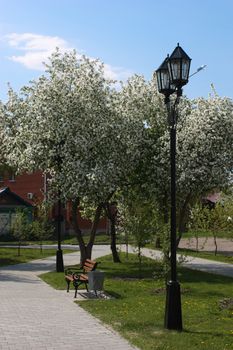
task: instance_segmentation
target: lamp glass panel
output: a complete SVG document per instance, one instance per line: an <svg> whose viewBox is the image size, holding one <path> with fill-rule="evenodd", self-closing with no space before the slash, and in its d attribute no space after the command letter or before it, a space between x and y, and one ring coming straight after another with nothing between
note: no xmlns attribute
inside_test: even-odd
<svg viewBox="0 0 233 350"><path fill-rule="evenodd" d="M184 60L183 58L182 67L182 80L188 80L189 67L189 63L188 60Z"/></svg>
<svg viewBox="0 0 233 350"><path fill-rule="evenodd" d="M161 76L160 72L158 73L156 73L157 78L158 90L160 91L162 88L161 80Z"/></svg>
<svg viewBox="0 0 233 350"><path fill-rule="evenodd" d="M173 60L171 63L172 76L172 80L174 81L176 80L180 80L181 74L180 70L181 66L180 64L180 60Z"/></svg>
<svg viewBox="0 0 233 350"><path fill-rule="evenodd" d="M165 72L161 72L161 79L162 85L162 89L169 89L170 85L170 81L168 71L163 71Z"/></svg>

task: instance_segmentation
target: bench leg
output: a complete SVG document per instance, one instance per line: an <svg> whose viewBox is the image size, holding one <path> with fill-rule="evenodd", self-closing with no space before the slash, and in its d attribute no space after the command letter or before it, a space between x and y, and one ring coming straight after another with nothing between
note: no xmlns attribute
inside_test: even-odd
<svg viewBox="0 0 233 350"><path fill-rule="evenodd" d="M77 293L79 286L84 282L80 281L76 281L73 285L74 285L75 291L74 299L75 298L77 297Z"/></svg>
<svg viewBox="0 0 233 350"><path fill-rule="evenodd" d="M77 283L75 283L73 284L75 289L75 293L74 298L78 297L77 296L77 291L79 286L84 283L87 291L88 293L88 287L86 282L80 281Z"/></svg>
<svg viewBox="0 0 233 350"><path fill-rule="evenodd" d="M69 280L65 281L67 282L67 294L69 291L70 285L70 281Z"/></svg>
<svg viewBox="0 0 233 350"><path fill-rule="evenodd" d="M78 284L76 284L74 285L75 289L75 293L74 298L78 297L77 296Z"/></svg>

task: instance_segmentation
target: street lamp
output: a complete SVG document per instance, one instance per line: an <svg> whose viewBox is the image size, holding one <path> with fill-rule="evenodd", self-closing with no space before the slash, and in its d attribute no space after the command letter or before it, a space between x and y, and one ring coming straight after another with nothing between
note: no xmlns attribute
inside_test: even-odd
<svg viewBox="0 0 233 350"><path fill-rule="evenodd" d="M179 102L179 99L182 94L182 87L188 83L191 60L178 43L177 46L171 55L166 58L156 72L158 87L159 92L166 96L164 101L168 112L168 118L170 129L170 156L171 192L171 202L170 235L170 243L171 245L170 250L171 278L167 285L165 317L165 328L181 331L182 329L182 317L181 304L180 285L177 280L176 259L176 126L178 113L177 112L177 106ZM176 98L173 104L171 104L170 97L173 93L176 93Z"/></svg>

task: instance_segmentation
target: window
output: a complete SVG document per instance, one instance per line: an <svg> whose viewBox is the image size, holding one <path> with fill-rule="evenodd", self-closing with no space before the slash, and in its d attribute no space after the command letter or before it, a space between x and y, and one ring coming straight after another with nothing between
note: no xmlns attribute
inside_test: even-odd
<svg viewBox="0 0 233 350"><path fill-rule="evenodd" d="M14 173L10 173L9 176L9 181L11 182L15 182L15 174Z"/></svg>
<svg viewBox="0 0 233 350"><path fill-rule="evenodd" d="M34 194L32 193L27 193L27 198L31 200L33 199Z"/></svg>

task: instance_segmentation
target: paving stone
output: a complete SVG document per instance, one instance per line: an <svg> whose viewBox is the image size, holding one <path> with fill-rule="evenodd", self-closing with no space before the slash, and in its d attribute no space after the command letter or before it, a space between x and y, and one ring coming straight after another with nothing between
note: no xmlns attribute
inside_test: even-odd
<svg viewBox="0 0 233 350"><path fill-rule="evenodd" d="M74 303L73 292L67 293L64 291L55 290L41 280L38 275L48 271L55 270L55 257L31 262L26 264L22 264L0 268L0 350L62 350L77 349L82 350L86 349L93 350L103 349L120 350L132 350L136 349L115 332L106 327L98 320L89 314L80 307ZM79 252L64 255L64 265L71 265L79 262ZM109 247L97 247L93 256L95 258L110 253Z"/></svg>

